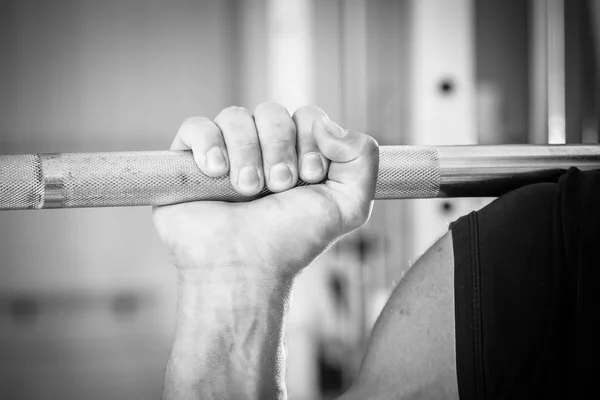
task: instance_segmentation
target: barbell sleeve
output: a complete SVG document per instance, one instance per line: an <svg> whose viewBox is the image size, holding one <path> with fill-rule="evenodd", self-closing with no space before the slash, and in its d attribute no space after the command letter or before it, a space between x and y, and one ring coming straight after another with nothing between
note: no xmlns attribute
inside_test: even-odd
<svg viewBox="0 0 600 400"><path fill-rule="evenodd" d="M257 195L249 197L237 193L231 185L229 175L217 178L208 177L198 168L190 151L146 151L142 152L115 152L0 155L0 210L95 207L164 205L193 201L219 201L236 202L249 201L272 194L266 187ZM585 170L600 169L600 145L464 145L458 146L380 146L380 159L375 196L375 200L447 197L496 197L522 186L539 182L555 182L570 166ZM304 186L310 184L299 180L297 186Z"/></svg>

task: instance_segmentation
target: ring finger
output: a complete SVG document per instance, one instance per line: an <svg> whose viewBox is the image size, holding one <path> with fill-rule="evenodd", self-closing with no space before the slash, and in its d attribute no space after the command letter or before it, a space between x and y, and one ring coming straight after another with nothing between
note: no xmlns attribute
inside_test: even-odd
<svg viewBox="0 0 600 400"><path fill-rule="evenodd" d="M264 171L268 188L272 192L280 192L291 188L296 185L298 177L296 146L296 128L293 121L288 112L283 106L275 103L263 103L258 106L254 113L254 118L262 150L262 154L264 166Z"/></svg>

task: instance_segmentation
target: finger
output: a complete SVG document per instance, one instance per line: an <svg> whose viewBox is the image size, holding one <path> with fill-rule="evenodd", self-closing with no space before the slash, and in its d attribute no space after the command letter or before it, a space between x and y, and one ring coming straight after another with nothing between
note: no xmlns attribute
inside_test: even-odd
<svg viewBox="0 0 600 400"><path fill-rule="evenodd" d="M306 106L298 109L293 116L293 120L296 126L297 134L297 157L299 161L299 175L302 180L309 183L317 183L322 181L327 175L329 167L329 160L322 154L317 145L316 140L312 131L313 124L315 120L327 115L324 111L316 107Z"/></svg>
<svg viewBox="0 0 600 400"><path fill-rule="evenodd" d="M298 178L298 173L296 149L296 127L287 110L281 105L274 103L262 103L255 110L254 115L254 119L260 143L262 153L264 173L267 185L270 191L275 192L280 192L291 188L296 185Z"/></svg>
<svg viewBox="0 0 600 400"><path fill-rule="evenodd" d="M369 135L343 129L339 125L324 116L313 123L313 132L318 146L323 155L331 161L327 178L325 184L335 199L346 222L352 228L358 228L368 221L373 206L379 163L379 147L377 141Z"/></svg>
<svg viewBox="0 0 600 400"><path fill-rule="evenodd" d="M221 131L214 123L207 118L201 117L191 117L184 121L178 131L171 145L171 150L184 150L191 149L195 160L198 166L205 175L212 177L217 177L225 175L229 169L225 144Z"/></svg>
<svg viewBox="0 0 600 400"><path fill-rule="evenodd" d="M231 183L234 189L241 194L248 196L256 195L264 188L264 180L261 151L258 137L254 121L246 109L241 107L230 107L221 111L215 119L215 123L220 129L223 135L225 142L230 164L230 173Z"/></svg>

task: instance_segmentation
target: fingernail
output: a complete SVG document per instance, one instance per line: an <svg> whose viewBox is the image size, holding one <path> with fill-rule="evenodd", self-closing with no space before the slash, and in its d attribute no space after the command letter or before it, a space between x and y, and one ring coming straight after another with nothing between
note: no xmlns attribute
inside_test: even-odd
<svg viewBox="0 0 600 400"><path fill-rule="evenodd" d="M328 117L324 116L322 116L323 121L326 128L329 133L333 136L337 138L342 138L346 136L348 132L337 124L329 119Z"/></svg>
<svg viewBox="0 0 600 400"><path fill-rule="evenodd" d="M303 156L301 168L305 176L310 179L315 179L321 176L323 170L323 166L321 158L317 153L308 153Z"/></svg>
<svg viewBox="0 0 600 400"><path fill-rule="evenodd" d="M244 167L239 173L238 180L238 184L241 188L249 191L257 188L259 184L259 178L256 169L252 167Z"/></svg>
<svg viewBox="0 0 600 400"><path fill-rule="evenodd" d="M207 165L210 169L215 170L223 170L226 166L226 161L222 150L218 147L213 147L206 153Z"/></svg>
<svg viewBox="0 0 600 400"><path fill-rule="evenodd" d="M270 182L276 186L282 186L289 183L292 179L292 174L289 168L285 163L279 163L271 167L269 176Z"/></svg>

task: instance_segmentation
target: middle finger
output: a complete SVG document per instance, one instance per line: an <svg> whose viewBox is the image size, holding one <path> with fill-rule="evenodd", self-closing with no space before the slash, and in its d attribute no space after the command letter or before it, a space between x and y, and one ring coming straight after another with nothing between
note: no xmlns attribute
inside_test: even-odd
<svg viewBox="0 0 600 400"><path fill-rule="evenodd" d="M264 186L264 179L262 167L262 160L259 142L254 122L251 116L245 108L239 107L230 107L221 111L214 121L221 131L225 141L230 162L230 172L231 184L236 191L247 196L252 196L258 194Z"/></svg>

